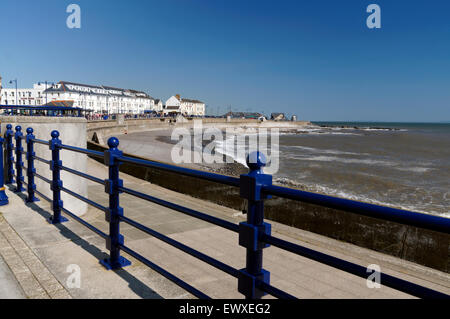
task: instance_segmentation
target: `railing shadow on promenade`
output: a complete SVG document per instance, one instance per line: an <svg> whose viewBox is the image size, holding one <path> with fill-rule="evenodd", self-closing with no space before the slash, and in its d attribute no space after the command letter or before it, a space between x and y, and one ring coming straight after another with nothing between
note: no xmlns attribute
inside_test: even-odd
<svg viewBox="0 0 450 319"><path fill-rule="evenodd" d="M33 203L37 195L51 203L52 213L49 217L51 223L60 227L67 220L63 214L80 223L105 239L109 254L108 258L102 259L103 255L97 248L90 248L106 269L119 270L132 263L120 254L122 250L195 296L206 299L210 297L127 246L120 231L120 224L125 223L190 255L230 275L237 279L237 290L248 299L258 299L267 294L283 299L294 299L294 296L271 285L269 272L263 268L263 250L271 245L287 251L366 279L368 275L367 268L273 236L271 232L271 225L264 220L264 202L274 196L281 197L386 220L406 225L419 227L450 235L450 219L318 194L272 185L272 176L263 173L263 168L266 164L265 156L259 152L250 153L247 158L249 173L241 175L239 178L201 171L124 156L118 148L119 140L113 137L108 140L109 149L103 152L85 149L63 144L59 137L59 131L52 131L50 141L35 139L32 128L27 128L25 137L19 125L12 132L12 125L8 124L5 134L5 157L6 185L16 183L15 192L20 193L27 190L26 202ZM119 175L119 165L126 163L155 168L183 175L190 176L239 188L241 197L247 200L247 221L237 224L125 187ZM122 192L179 212L237 233L239 237L239 245L246 249L246 268L237 269L177 241L126 216L120 204L120 196ZM79 153L102 159L108 168L108 178L103 180L63 165L59 155L62 150ZM63 186L60 171L65 171L103 186L109 198L108 206L101 205ZM106 220L109 224L109 235L103 232L64 207L61 197L62 191L104 212ZM384 285L420 298L449 298L448 295L384 273L379 273L380 282ZM51 151L51 160L44 159L35 155L34 148L35 143L48 146ZM37 172L34 166L35 160L48 164L53 178L48 179ZM49 184L53 198L49 198L36 189L35 176ZM0 138L0 148L2 152L4 140ZM24 140L26 144L26 151L21 147ZM26 169L27 183L22 173ZM24 154L27 162L26 168L23 161ZM92 246L86 242L87 248Z"/></svg>
<svg viewBox="0 0 450 319"><path fill-rule="evenodd" d="M68 228L64 226L64 223L54 224L54 226L58 229L60 234L99 260L102 260L108 257L106 253ZM163 297L149 287L140 280L131 274L126 269L120 268L113 271L126 282L131 290L138 296L142 298L162 299ZM36 212L46 220L48 220L52 217L52 213L48 210L34 203L27 202L27 196L21 192L16 194L25 202L26 206ZM14 192L16 188L12 185L7 185L8 189L12 192Z"/></svg>

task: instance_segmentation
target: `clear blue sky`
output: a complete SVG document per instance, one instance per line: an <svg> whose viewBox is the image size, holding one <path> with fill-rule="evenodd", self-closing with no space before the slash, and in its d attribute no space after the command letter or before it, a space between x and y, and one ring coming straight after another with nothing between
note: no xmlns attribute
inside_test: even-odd
<svg viewBox="0 0 450 319"><path fill-rule="evenodd" d="M17 78L21 87L30 87L34 82L47 80L56 82L62 80L144 90L153 96L164 100L177 93L188 98L204 100L211 111L224 113L231 104L233 110L271 111L283 111L309 120L416 121L450 121L450 1L356 0L303 1L225 0L104 1L96 0L1 0L0 5L0 73L6 81ZM80 30L66 28L66 7L71 3L79 4L82 11L82 26ZM372 3L380 4L382 28L370 30L366 26L366 6Z"/></svg>

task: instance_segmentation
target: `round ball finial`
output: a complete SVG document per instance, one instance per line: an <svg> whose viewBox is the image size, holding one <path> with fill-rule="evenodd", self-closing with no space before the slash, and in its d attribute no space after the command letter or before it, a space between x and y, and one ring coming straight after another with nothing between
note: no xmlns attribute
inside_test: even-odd
<svg viewBox="0 0 450 319"><path fill-rule="evenodd" d="M262 152L256 151L251 153L247 156L247 157L246 161L248 166L251 170L258 170L267 165L267 160L265 156Z"/></svg>
<svg viewBox="0 0 450 319"><path fill-rule="evenodd" d="M27 134L31 134L35 131L30 127L28 127L26 130Z"/></svg>
<svg viewBox="0 0 450 319"><path fill-rule="evenodd" d="M117 148L119 144L119 140L115 137L110 137L107 142L109 147L112 148Z"/></svg>
<svg viewBox="0 0 450 319"><path fill-rule="evenodd" d="M16 131L21 131L22 129L23 128L19 125L18 124L15 128Z"/></svg>
<svg viewBox="0 0 450 319"><path fill-rule="evenodd" d="M53 130L51 133L51 137L56 139L57 138L60 136L59 132L57 130Z"/></svg>
<svg viewBox="0 0 450 319"><path fill-rule="evenodd" d="M7 124L6 127L9 131L10 130L12 129L12 125L11 124Z"/></svg>

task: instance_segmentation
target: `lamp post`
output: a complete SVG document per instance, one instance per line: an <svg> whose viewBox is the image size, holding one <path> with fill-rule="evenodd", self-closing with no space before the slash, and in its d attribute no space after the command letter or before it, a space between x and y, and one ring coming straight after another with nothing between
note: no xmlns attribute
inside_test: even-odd
<svg viewBox="0 0 450 319"><path fill-rule="evenodd" d="M87 118L86 109L86 93L83 92L82 95L83 93L83 102L84 114L85 118Z"/></svg>
<svg viewBox="0 0 450 319"><path fill-rule="evenodd" d="M108 117L109 115L109 98L111 95L112 94L108 92L107 95L107 105L106 103L107 111L106 109L107 112Z"/></svg>
<svg viewBox="0 0 450 319"><path fill-rule="evenodd" d="M4 179L4 168L3 163L4 165L3 159L4 161L3 150L3 144L5 140L1 136L1 126L0 129L0 206L3 206L8 204L8 198L5 192Z"/></svg>
<svg viewBox="0 0 450 319"><path fill-rule="evenodd" d="M18 92L17 85L17 79L13 80L12 80L8 83L13 84L11 83L15 82L16 99L16 105L18 105L18 101L17 90Z"/></svg>
<svg viewBox="0 0 450 319"><path fill-rule="evenodd" d="M48 81L44 81L44 82L38 82L38 85L41 85L43 83L45 84L45 94L46 92L45 97L45 104L49 103L48 102L47 95L47 89L49 82ZM53 85L53 83L49 83L51 84Z"/></svg>
<svg viewBox="0 0 450 319"><path fill-rule="evenodd" d="M84 95L87 97L85 109L85 113L87 110L91 111L89 113L91 116L93 113L92 109L88 108L90 109L87 108L88 103L90 103L89 101L91 100L92 96L91 92L88 92L88 93Z"/></svg>

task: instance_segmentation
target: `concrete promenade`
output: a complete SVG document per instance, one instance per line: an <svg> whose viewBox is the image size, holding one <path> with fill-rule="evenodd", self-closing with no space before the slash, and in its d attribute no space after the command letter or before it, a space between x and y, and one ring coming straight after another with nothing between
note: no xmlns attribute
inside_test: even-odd
<svg viewBox="0 0 450 319"><path fill-rule="evenodd" d="M16 278L2 258L0 256L0 299L23 299L25 296L24 292L21 287Z"/></svg>
<svg viewBox="0 0 450 319"><path fill-rule="evenodd" d="M7 283L11 288L0 290L0 297L22 298L193 298L188 293L146 266L124 253L122 254L132 261L132 265L118 271L107 271L99 263L99 259L107 256L104 239L73 220L60 225L50 225L44 220L51 215L50 204L43 200L33 204L24 204L24 195L18 195L8 190L10 204L0 208L0 287ZM384 286L379 289L368 289L366 280L276 248L270 247L264 251L264 267L271 272L271 284L300 298L410 298L412 297ZM121 202L125 215L154 229L236 268L245 268L245 250L238 245L238 235L229 231L160 206L127 195L122 193ZM243 298L238 292L236 279L122 222L121 229L127 246L214 298ZM450 294L450 278L448 274L349 244L276 223L272 223L273 235L364 266L377 263L383 272ZM240 212L174 192L121 173L125 186L164 199L237 223L246 218ZM108 225L104 219L104 213L91 207L82 218L108 234ZM109 202L102 186L89 181L88 198L105 205ZM103 179L107 174L107 168L92 160L88 160L88 173ZM73 264L80 268L80 287L73 287L72 275Z"/></svg>

